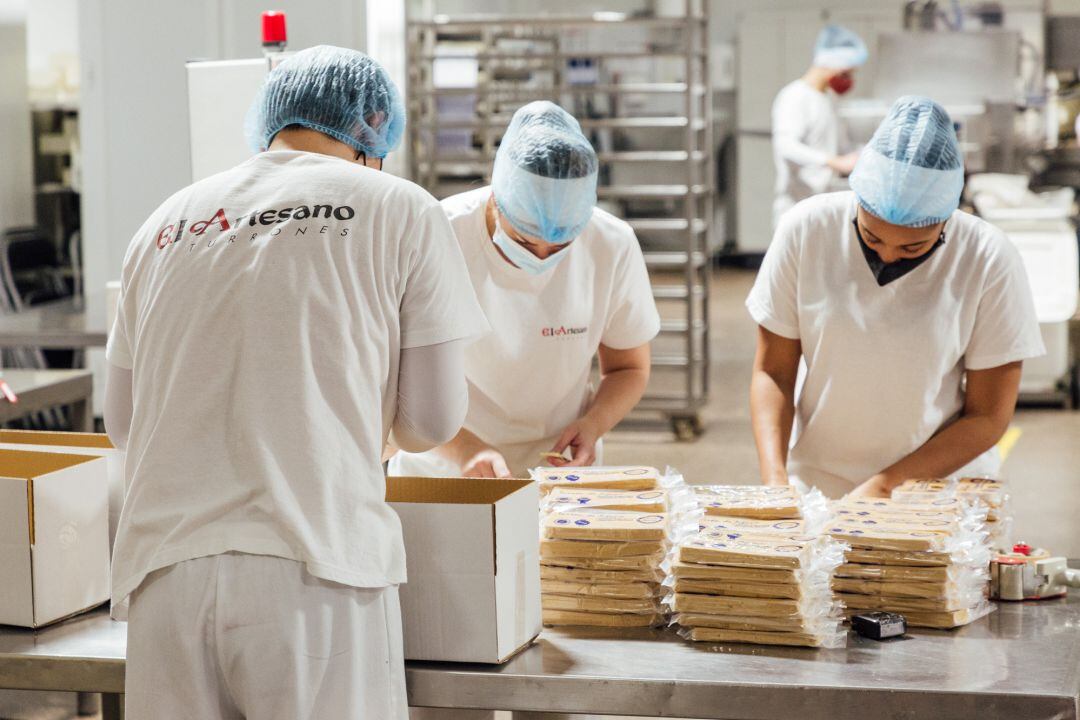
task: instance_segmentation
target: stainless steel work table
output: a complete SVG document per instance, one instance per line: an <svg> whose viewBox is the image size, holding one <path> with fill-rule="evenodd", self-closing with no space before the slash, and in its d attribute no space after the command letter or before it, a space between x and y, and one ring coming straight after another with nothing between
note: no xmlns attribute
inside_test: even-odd
<svg viewBox="0 0 1080 720"><path fill-rule="evenodd" d="M0 373L18 398L19 403L11 403L0 395L0 424L53 408L67 406L71 408L73 429L82 432L92 432L94 428L92 409L93 377L91 372L86 370L51 370L7 369Z"/></svg>
<svg viewBox="0 0 1080 720"><path fill-rule="evenodd" d="M86 311L81 303L73 299L65 299L27 308L17 313L0 315L0 347L34 347L52 349L81 349L91 347L105 347L107 337L103 310L98 314Z"/></svg>
<svg viewBox="0 0 1080 720"><path fill-rule="evenodd" d="M409 663L407 669L410 703L417 706L713 719L872 720L876 718L926 718L994 720L1080 720L1080 593L1071 599L998 606L998 611L968 627L953 632L914 630L908 639L883 643L852 637L846 650L821 651L742 645L704 646L687 644L668 631L627 631L545 630L538 643L502 666ZM0 686L4 688L104 692L106 720L117 717L123 689L126 624L109 621L104 609L40 631L0 628Z"/></svg>

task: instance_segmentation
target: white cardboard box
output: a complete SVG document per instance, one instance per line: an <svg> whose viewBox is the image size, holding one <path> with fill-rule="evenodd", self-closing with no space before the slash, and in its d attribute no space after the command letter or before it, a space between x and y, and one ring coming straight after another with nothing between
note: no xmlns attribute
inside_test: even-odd
<svg viewBox="0 0 1080 720"><path fill-rule="evenodd" d="M114 448L107 435L90 433L28 431L20 430L0 430L0 449L24 450L82 455L106 458L108 479L109 547L111 552L124 499L125 481L125 453Z"/></svg>
<svg viewBox="0 0 1080 720"><path fill-rule="evenodd" d="M102 458L79 455L6 450L0 450L0 624L37 627L65 618L103 603L109 598L109 574L107 461Z"/></svg>
<svg viewBox="0 0 1080 720"><path fill-rule="evenodd" d="M400 589L406 659L500 664L531 643L541 630L538 518L539 494L535 483L524 480L491 480L440 478L389 477L387 481L387 499L402 520L409 582Z"/></svg>

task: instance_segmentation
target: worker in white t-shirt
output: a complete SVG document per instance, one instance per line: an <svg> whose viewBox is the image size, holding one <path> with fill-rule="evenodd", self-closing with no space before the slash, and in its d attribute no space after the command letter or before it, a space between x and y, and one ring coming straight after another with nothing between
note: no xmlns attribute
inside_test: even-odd
<svg viewBox="0 0 1080 720"><path fill-rule="evenodd" d="M1023 362L1044 352L1030 287L1020 257L1000 229L957 209L964 181L963 161L952 122L943 108L928 99L910 96L897 100L861 155L850 181L852 191L816 196L797 205L781 222L746 306L760 327L751 390L752 419L763 482L780 485L798 481L833 495L885 496L904 479L959 475L995 476L1000 464L995 446L1012 420ZM796 391L800 360L806 364L800 391Z"/></svg>
<svg viewBox="0 0 1080 720"><path fill-rule="evenodd" d="M828 25L820 32L815 47L812 65L802 77L786 85L775 98L772 109L772 139L776 176L773 218L775 227L783 213L802 200L827 191L835 177L850 175L858 156L858 152L849 152L850 146L846 131L838 115L835 100L830 94L843 95L853 87L855 70L868 60L867 47L856 34L840 26Z"/></svg>
<svg viewBox="0 0 1080 720"><path fill-rule="evenodd" d="M442 205L452 224L478 298L494 331L467 347L466 370L469 386L469 410L463 430L450 442L423 454L399 453L390 463L390 473L403 475L491 477L527 476L527 469L541 465L589 465L600 458L600 439L638 403L648 383L651 340L659 332L659 319L642 254L633 230L624 222L595 207L598 159L573 116L551 102L534 102L517 110L496 154L491 185L445 199ZM595 391L590 386L590 371L598 355L601 381Z"/></svg>
<svg viewBox="0 0 1080 720"><path fill-rule="evenodd" d="M181 190L162 204L135 234L124 261L120 307L108 344L107 429L117 445L127 448L127 489L113 556L112 593L114 608L130 598L125 709L130 720L352 718L407 718L398 585L406 580L401 523L386 502L381 459L386 442L421 452L455 436L467 410L462 356L467 339L487 330L451 227L436 200L416 185L381 172L382 158L398 145L406 117L397 90L379 64L357 51L322 46L298 52L271 71L251 111L250 137L260 153L240 165Z"/></svg>

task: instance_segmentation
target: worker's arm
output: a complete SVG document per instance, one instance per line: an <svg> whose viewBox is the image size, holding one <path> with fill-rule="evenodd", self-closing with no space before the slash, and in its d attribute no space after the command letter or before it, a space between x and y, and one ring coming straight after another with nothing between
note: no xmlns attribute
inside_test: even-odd
<svg viewBox="0 0 1080 720"><path fill-rule="evenodd" d="M811 167L827 166L839 175L850 175L858 157L857 151L835 156L804 143L801 138L802 129L801 124L793 122L796 118L791 117L786 120L775 119L772 140L775 150L781 158L797 165Z"/></svg>
<svg viewBox="0 0 1080 720"><path fill-rule="evenodd" d="M463 477L489 478L512 477L507 462L501 453L465 428L461 428L453 439L437 448L435 452L447 458L459 466Z"/></svg>
<svg viewBox="0 0 1080 720"><path fill-rule="evenodd" d="M759 325L757 345L751 380L750 396L752 427L757 449L761 479L765 485L788 485L787 458L795 411L795 392L799 363L802 355L801 342L778 335Z"/></svg>
<svg viewBox="0 0 1080 720"><path fill-rule="evenodd" d="M600 344L598 353L601 381L594 398L584 415L565 429L552 449L553 453L562 453L569 448L571 452L570 459L552 459L551 464L558 466L570 465L577 466L591 465L596 460L596 443L625 417L638 404L646 389L650 375L651 350L648 342L636 347L627 349L616 349Z"/></svg>
<svg viewBox="0 0 1080 720"><path fill-rule="evenodd" d="M961 415L956 421L944 428L917 450L862 484L852 492L852 496L888 497L893 489L908 479L946 477L960 469L994 446L1005 433L1013 416L1018 395L1022 362L1015 362L994 368L968 371L966 377L965 403Z"/></svg>
<svg viewBox="0 0 1080 720"><path fill-rule="evenodd" d="M398 386L398 406L391 432L391 446L410 452L424 452L444 443L454 437L464 421L468 405L468 394L464 371L464 341L457 340L438 344L404 349L401 352Z"/></svg>
<svg viewBox="0 0 1080 720"><path fill-rule="evenodd" d="M129 436L133 411L133 396L132 392L133 374L132 370L119 367L110 363L107 367L104 413L105 428L111 442L116 449L126 450Z"/></svg>

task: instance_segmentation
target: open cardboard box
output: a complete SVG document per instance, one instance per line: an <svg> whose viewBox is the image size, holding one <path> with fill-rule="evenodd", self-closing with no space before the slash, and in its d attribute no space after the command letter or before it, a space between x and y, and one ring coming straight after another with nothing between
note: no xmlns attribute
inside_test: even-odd
<svg viewBox="0 0 1080 720"><path fill-rule="evenodd" d="M539 495L536 483L527 480L391 477L387 479L387 499L402 521L409 581L400 590L406 659L500 664L530 644L541 631L538 518Z"/></svg>
<svg viewBox="0 0 1080 720"><path fill-rule="evenodd" d="M26 450L67 454L75 454L106 458L108 479L109 547L112 548L123 503L125 483L125 453L114 448L107 435L91 433L29 431L18 430L0 430L0 449Z"/></svg>
<svg viewBox="0 0 1080 720"><path fill-rule="evenodd" d="M82 455L6 450L0 449L0 624L37 627L65 618L101 604L109 598L108 494L107 461L103 458Z"/></svg>

